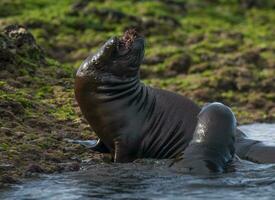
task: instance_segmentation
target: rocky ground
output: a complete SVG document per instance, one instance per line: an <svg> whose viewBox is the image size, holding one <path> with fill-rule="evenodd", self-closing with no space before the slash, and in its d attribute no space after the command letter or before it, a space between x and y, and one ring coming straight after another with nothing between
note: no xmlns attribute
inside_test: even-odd
<svg viewBox="0 0 275 200"><path fill-rule="evenodd" d="M14 1L2 0L0 4L0 174L1 183L16 183L23 177L28 177L34 174L79 170L84 161L102 162L102 155L89 152L80 146L67 143L65 138L76 139L92 139L95 135L82 117L74 99L73 88L74 73L80 62L112 35L120 35L126 29L134 27L146 36L146 52L141 74L145 83L177 92L190 97L202 106L205 102L220 101L232 107L240 124L258 121L275 122L275 26L275 3L271 0L238 0L222 1L170 0L140 1L82 0L78 1L68 0L59 1L47 0L18 0Z"/></svg>
<svg viewBox="0 0 275 200"><path fill-rule="evenodd" d="M46 57L42 49L37 45L33 35L22 26L12 25L5 28L0 35L0 71L0 114L1 118L0 125L0 179L2 183L17 183L19 177L27 177L31 176L35 173L48 173L79 170L83 161L98 160L102 156L94 153L93 154L78 145L74 145L66 142L66 138L73 139L92 139L94 135L91 129L82 118L79 110L75 102L73 92L73 74L71 69L66 69L57 62Z"/></svg>

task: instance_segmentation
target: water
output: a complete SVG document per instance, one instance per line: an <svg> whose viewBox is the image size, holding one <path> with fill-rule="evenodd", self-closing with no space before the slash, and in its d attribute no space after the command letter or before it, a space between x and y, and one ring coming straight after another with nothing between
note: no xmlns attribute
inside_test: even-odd
<svg viewBox="0 0 275 200"><path fill-rule="evenodd" d="M0 199L7 200L18 199L24 199L33 200L37 199L41 200L46 199L54 200L99 199L159 199L163 200L192 199L242 199L242 200L259 198L260 199L273 199L275 195L275 164L256 164L244 161L236 164L237 171L230 173L217 175L199 176L178 174L168 169L170 161L166 160L141 160L134 163L124 164L110 164L104 163L91 165L88 169L84 171L45 176L35 179L26 181L22 184L14 186L8 190L0 192ZM239 127L244 131L252 138L262 140L270 144L275 144L275 124L254 124Z"/></svg>

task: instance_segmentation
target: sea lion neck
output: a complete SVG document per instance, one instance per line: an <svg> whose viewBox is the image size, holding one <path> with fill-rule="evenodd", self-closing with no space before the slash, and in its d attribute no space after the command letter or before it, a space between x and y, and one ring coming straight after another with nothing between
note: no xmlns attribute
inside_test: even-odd
<svg viewBox="0 0 275 200"><path fill-rule="evenodd" d="M118 84L129 84L127 83L135 81L139 82L140 80L140 79L139 75L134 76L130 77L124 76L117 76L113 75L110 73L101 73L103 74L99 74L96 76L91 77L92 81L96 83L98 85L106 85L110 86Z"/></svg>
<svg viewBox="0 0 275 200"><path fill-rule="evenodd" d="M75 90L76 98L79 99L87 95L88 94L94 94L96 98L97 97L104 98L108 96L108 98L112 98L112 94L116 94L116 96L120 93L122 93L126 91L130 91L138 89L141 86L139 76L127 78L123 78L114 76L110 74L99 74L101 75L93 76L77 76L75 80Z"/></svg>
<svg viewBox="0 0 275 200"><path fill-rule="evenodd" d="M137 88L140 84L140 80L138 76L134 77L123 78L110 75L108 76L101 76L99 80L93 80L94 86L94 91L96 91L98 93L108 93L109 96L111 91L114 92L118 93L120 91L132 90L133 88Z"/></svg>

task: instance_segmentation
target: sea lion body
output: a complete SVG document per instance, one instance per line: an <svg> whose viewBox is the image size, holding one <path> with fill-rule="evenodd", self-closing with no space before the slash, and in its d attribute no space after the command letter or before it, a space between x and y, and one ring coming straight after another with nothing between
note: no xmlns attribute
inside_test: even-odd
<svg viewBox="0 0 275 200"><path fill-rule="evenodd" d="M131 152L131 160L138 158L172 158L181 153L191 141L196 124L196 118L201 109L190 100L180 95L167 91L146 86L140 82L138 78L134 78L129 80L117 80L113 77L109 77L108 81L99 83L89 82L93 89L89 90L85 89L85 95L83 96L76 92L76 96L82 112L99 137L111 152L115 153L115 142L127 143L127 147L124 147L124 151ZM80 91L80 85L83 79L78 77L76 79L77 86L75 91Z"/></svg>
<svg viewBox="0 0 275 200"><path fill-rule="evenodd" d="M196 116L200 112L200 108L192 101L178 94L167 91L146 86L140 82L139 73L139 66L143 58L144 50L144 38L138 37L133 43L130 50L119 46L119 42L117 38L112 38L104 44L102 48L95 54L87 58L80 67L77 73L75 83L75 96L83 114L98 136L113 156L115 161L120 162L128 162L138 158L172 158L181 153L188 145L192 138L193 133L196 126Z"/></svg>

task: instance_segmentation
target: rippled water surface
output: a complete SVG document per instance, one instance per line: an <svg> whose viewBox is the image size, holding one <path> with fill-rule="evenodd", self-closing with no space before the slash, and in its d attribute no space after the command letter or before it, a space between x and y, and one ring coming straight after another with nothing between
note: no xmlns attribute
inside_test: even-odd
<svg viewBox="0 0 275 200"><path fill-rule="evenodd" d="M159 161L155 160L142 160L135 163L127 164L98 164L90 166L87 170L79 172L67 173L58 175L44 176L38 179L33 180L29 180L8 190L0 192L0 199L55 199L59 200L66 199L166 199L231 199L275 199L275 164L255 164L245 161L237 164L237 172L218 175L204 176L195 176L178 174L171 172L168 168L170 161L164 160ZM254 124L239 127L244 131L252 138L263 140L268 143L275 145L275 124Z"/></svg>

